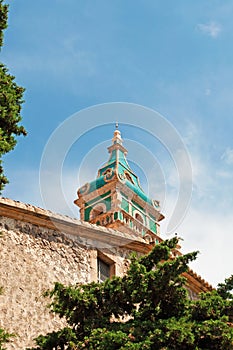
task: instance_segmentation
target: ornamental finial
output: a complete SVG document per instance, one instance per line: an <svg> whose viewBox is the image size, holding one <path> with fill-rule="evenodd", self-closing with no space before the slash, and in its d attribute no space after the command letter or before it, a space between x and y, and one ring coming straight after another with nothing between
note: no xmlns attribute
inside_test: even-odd
<svg viewBox="0 0 233 350"><path fill-rule="evenodd" d="M112 140L113 142L113 144L118 143L118 144L122 144L121 133L118 128L119 128L119 123L117 122L116 121L115 126L114 136Z"/></svg>

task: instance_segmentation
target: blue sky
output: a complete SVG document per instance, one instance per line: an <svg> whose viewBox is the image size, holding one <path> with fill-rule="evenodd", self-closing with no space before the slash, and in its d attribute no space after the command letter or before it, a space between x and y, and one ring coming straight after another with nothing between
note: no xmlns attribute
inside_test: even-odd
<svg viewBox="0 0 233 350"><path fill-rule="evenodd" d="M23 112L23 123L28 131L28 137L20 138L14 151L5 156L4 163L10 183L2 195L44 207L40 192L39 179L40 162L46 144L54 130L73 114L90 106L112 102L124 102L138 104L156 110L170 122L180 135L189 152L193 170L193 188L191 204L184 220L176 230L184 239L184 251L198 249L201 253L193 268L207 280L214 284L232 273L233 259L231 249L233 242L233 187L232 183L233 167L233 45L232 1L198 0L193 2L182 0L178 2L149 0L133 1L128 0L108 1L70 0L38 1L14 0L10 2L9 26L5 34L5 44L1 53L1 61L6 64L18 83L26 88ZM168 219L172 212L177 194L179 190L171 157L161 143L138 129L126 126L121 114L121 130L129 151L129 158L152 197L163 197L166 190L166 200L162 210ZM62 187L70 204L75 198L78 185L77 172L80 172L80 182L95 178L98 166L108 158L106 148L112 136L113 125L91 129L73 145L64 161ZM138 144L142 151L144 146L156 159L158 174L154 181L151 175L150 162L144 164L144 152L139 158ZM57 203L54 187L54 202L50 202L50 209L62 212L68 211ZM97 115L93 125L101 122L101 116ZM86 121L80 119L80 124L85 125ZM72 215L78 215L74 207Z"/></svg>

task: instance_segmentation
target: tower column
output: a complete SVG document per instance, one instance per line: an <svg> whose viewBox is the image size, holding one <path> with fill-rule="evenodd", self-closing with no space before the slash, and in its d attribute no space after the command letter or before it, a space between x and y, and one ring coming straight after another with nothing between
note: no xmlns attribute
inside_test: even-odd
<svg viewBox="0 0 233 350"><path fill-rule="evenodd" d="M122 196L118 188L116 188L113 193L112 196L112 208L114 211L120 209L121 207L122 200Z"/></svg>

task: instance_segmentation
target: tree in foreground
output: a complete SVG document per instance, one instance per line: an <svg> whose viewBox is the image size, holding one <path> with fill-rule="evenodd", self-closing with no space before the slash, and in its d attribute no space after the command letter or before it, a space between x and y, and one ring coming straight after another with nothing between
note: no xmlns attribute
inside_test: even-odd
<svg viewBox="0 0 233 350"><path fill-rule="evenodd" d="M185 285L186 281L182 274L188 270L188 263L196 258L197 252L171 258L171 253L179 243L176 237L156 245L148 255L139 258L133 256L128 272L124 277L114 277L102 283L94 283L66 287L56 282L54 289L46 294L52 298L51 309L61 317L65 317L68 325L62 329L37 338L37 349L115 350L168 349L185 350L200 349L233 349L233 329L231 325L233 314L233 303L230 291L232 287L232 278L229 279L216 290L201 294L199 300L190 300Z"/></svg>
<svg viewBox="0 0 233 350"><path fill-rule="evenodd" d="M26 135L26 131L23 126L18 125L22 119L20 114L21 110L21 106L23 102L23 95L24 89L18 86L15 81L15 77L9 74L7 69L4 64L0 63L0 193L8 182L3 170L2 163L2 156L12 150L15 146L17 142L15 136ZM7 20L8 6L4 4L3 0L0 0L0 50L3 44L3 32L7 25Z"/></svg>

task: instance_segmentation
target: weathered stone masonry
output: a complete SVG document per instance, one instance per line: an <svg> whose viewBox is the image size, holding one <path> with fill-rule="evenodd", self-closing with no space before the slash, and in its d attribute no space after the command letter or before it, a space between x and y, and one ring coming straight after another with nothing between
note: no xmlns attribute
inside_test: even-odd
<svg viewBox="0 0 233 350"><path fill-rule="evenodd" d="M32 339L36 337L40 332L44 333L49 330L53 330L61 326L61 321L49 313L46 307L48 300L41 296L45 290L52 287L55 281L59 281L66 284L81 282L87 282L90 275L90 254L82 247L68 239L63 235L56 232L18 221L13 219L1 218L0 224L2 233L0 259L1 257L0 276L0 285L4 286L4 295L0 296L0 303L1 315L0 320L1 326L18 335L14 340L12 344L7 347L10 349L22 349L32 344Z"/></svg>

